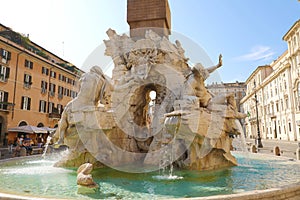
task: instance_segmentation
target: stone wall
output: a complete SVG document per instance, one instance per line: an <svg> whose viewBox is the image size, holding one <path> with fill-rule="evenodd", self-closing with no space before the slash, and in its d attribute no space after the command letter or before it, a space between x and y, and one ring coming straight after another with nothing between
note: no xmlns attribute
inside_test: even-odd
<svg viewBox="0 0 300 200"><path fill-rule="evenodd" d="M237 194L225 195L221 195L208 197L190 198L187 199L191 200L242 200L293 200L299 200L300 198L300 182L298 182L298 183L285 186L284 186L280 188L275 188L264 190L256 190ZM183 199L182 197L181 200ZM175 199L178 200L180 199Z"/></svg>

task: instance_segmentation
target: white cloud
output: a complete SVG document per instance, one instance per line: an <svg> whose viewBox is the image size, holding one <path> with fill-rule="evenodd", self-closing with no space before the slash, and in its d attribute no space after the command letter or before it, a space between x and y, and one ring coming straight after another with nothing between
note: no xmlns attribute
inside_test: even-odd
<svg viewBox="0 0 300 200"><path fill-rule="evenodd" d="M242 61L253 61L264 60L268 60L272 59L272 58L275 53L276 52L272 51L270 47L266 46L259 45L252 48L251 49L249 53L236 57L235 60Z"/></svg>

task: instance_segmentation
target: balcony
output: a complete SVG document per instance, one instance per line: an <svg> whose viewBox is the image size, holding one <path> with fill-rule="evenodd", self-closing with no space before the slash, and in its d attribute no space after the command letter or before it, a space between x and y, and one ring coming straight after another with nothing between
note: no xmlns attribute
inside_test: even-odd
<svg viewBox="0 0 300 200"><path fill-rule="evenodd" d="M8 78L7 78L2 74L0 74L0 82L7 82Z"/></svg>
<svg viewBox="0 0 300 200"><path fill-rule="evenodd" d="M63 99L63 94L58 94L58 99Z"/></svg>
<svg viewBox="0 0 300 200"><path fill-rule="evenodd" d="M42 88L41 91L42 94L46 94L47 91L46 88Z"/></svg>
<svg viewBox="0 0 300 200"><path fill-rule="evenodd" d="M272 118L276 118L276 116L274 112L272 112L267 115L272 119Z"/></svg>
<svg viewBox="0 0 300 200"><path fill-rule="evenodd" d="M23 88L24 87L26 89L30 89L32 84L32 82L24 82Z"/></svg>
<svg viewBox="0 0 300 200"><path fill-rule="evenodd" d="M59 114L59 110L57 108L53 108L51 113L48 114L48 117L51 119L60 119L61 118L61 114Z"/></svg>
<svg viewBox="0 0 300 200"><path fill-rule="evenodd" d="M51 112L53 113L49 113L48 116L50 119L60 119L61 118L61 114L57 113L59 112L55 113L57 112Z"/></svg>
<svg viewBox="0 0 300 200"><path fill-rule="evenodd" d="M11 111L14 105L13 103L5 102L0 102L0 111L8 112Z"/></svg>
<svg viewBox="0 0 300 200"><path fill-rule="evenodd" d="M256 121L258 119L255 117L251 117L253 118L249 118L249 122Z"/></svg>
<svg viewBox="0 0 300 200"><path fill-rule="evenodd" d="M49 94L50 97L54 97L55 95L56 94L52 91L50 91Z"/></svg>

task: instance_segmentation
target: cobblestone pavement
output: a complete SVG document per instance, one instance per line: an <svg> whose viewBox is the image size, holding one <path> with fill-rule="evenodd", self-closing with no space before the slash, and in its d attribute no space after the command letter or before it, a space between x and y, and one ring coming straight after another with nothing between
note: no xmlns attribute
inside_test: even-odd
<svg viewBox="0 0 300 200"><path fill-rule="evenodd" d="M260 153L276 155L274 153L274 149L277 145L279 147L281 154L280 156L288 157L291 158L296 159L296 149L297 151L299 141L293 141L275 140L266 140L262 139L262 142L263 148L259 148L258 151ZM247 139L245 140L247 148L250 149L251 145L255 144L255 140L253 139ZM239 143L240 142L239 140L241 139L234 139L233 145L235 148L235 144Z"/></svg>

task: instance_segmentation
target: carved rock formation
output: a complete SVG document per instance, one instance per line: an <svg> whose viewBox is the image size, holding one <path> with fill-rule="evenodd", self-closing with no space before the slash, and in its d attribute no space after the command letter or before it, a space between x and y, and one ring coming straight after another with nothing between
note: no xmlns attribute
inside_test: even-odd
<svg viewBox="0 0 300 200"><path fill-rule="evenodd" d="M106 48L105 54L112 57L115 66L113 70L112 79L107 78L97 66L93 68L81 78L81 89L78 95L65 109L56 134L62 142L70 147L70 153L67 158L59 162L58 166L78 166L83 163L90 162L98 166L102 164L117 168L123 165L138 163L140 165L162 167L162 162L168 154L172 155L170 162L179 167L200 170L207 170L236 165L236 160L230 153L233 135L241 134L236 121L246 116L238 111L232 94L225 97L213 97L206 88L204 82L211 73L222 65L222 57L220 56L218 65L206 68L199 63L191 68L187 63L188 59L184 54L184 50L179 41L174 44L150 30L146 32L145 38L135 41L126 35L118 35L114 30L108 29L109 40L104 41ZM156 91L156 98L152 99L148 96L151 91Z"/></svg>
<svg viewBox="0 0 300 200"><path fill-rule="evenodd" d="M91 173L93 169L93 165L90 163L85 163L80 166L77 171L77 180L78 190L77 192L82 194L89 193L93 193L97 191L95 190L99 188L99 184L95 183L92 177Z"/></svg>

